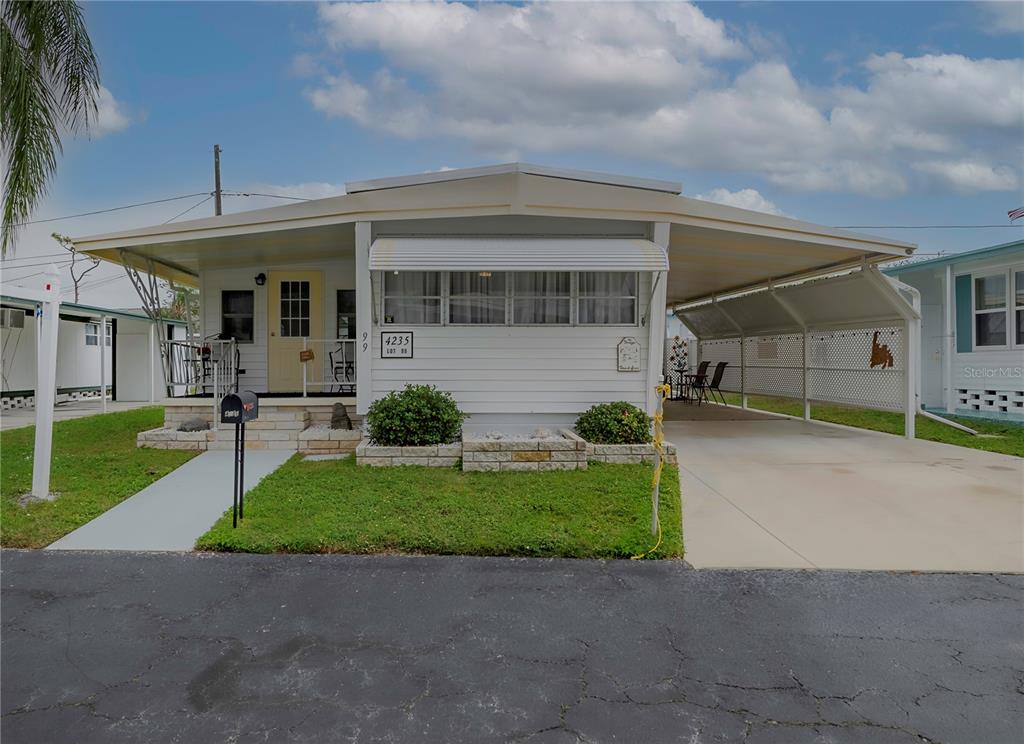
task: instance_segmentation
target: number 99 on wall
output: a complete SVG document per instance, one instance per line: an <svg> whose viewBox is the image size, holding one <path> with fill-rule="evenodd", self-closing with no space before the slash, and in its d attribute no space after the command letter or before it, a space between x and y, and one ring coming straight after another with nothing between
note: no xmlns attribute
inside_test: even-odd
<svg viewBox="0 0 1024 744"><path fill-rule="evenodd" d="M413 358L413 332L382 332L380 345L381 353L381 358Z"/></svg>

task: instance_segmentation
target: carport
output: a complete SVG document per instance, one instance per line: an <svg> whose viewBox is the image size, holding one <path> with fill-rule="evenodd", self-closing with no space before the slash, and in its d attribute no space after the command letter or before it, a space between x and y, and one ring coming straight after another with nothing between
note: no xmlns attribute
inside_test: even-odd
<svg viewBox="0 0 1024 744"><path fill-rule="evenodd" d="M874 267L866 266L844 274L716 297L678 307L675 312L697 337L691 368L701 361L729 363L720 388L741 394L743 406L669 404L666 410L665 437L678 445L687 561L698 567L967 571L1024 571L1024 461L1013 457L914 439L914 418L918 409L919 299L915 290L885 277ZM835 403L904 413L906 438L810 421L811 402ZM746 409L747 397L751 394L802 399L804 420Z"/></svg>
<svg viewBox="0 0 1024 744"><path fill-rule="evenodd" d="M844 274L778 286L771 282L753 291L691 303L676 308L675 313L698 339L692 366L708 360L710 374L718 363L727 362L720 389L741 394L744 409L750 394L797 398L804 402L804 419L809 420L812 400L904 412L906 437L913 438L918 399L918 348L920 333L919 297L916 290L882 275L875 266L866 265Z"/></svg>

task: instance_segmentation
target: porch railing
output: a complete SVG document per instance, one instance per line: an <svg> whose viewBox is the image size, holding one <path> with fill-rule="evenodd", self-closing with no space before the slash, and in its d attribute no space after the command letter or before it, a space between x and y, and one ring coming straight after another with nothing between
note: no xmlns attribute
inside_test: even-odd
<svg viewBox="0 0 1024 744"><path fill-rule="evenodd" d="M166 377L169 397L175 397L200 394L211 394L216 412L216 406L225 394L238 391L239 352L235 340L208 339L200 341L165 340L161 342L165 348Z"/></svg>
<svg viewBox="0 0 1024 744"><path fill-rule="evenodd" d="M357 381L356 358L356 339L323 339L303 338L303 355L300 359L302 382L302 392L304 397L311 392L334 393L340 395L355 395ZM304 361L301 359L312 356Z"/></svg>

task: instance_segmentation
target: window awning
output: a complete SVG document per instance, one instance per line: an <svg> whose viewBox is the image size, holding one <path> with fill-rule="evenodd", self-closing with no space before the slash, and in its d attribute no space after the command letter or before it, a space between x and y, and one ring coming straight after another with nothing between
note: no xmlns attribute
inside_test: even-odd
<svg viewBox="0 0 1024 744"><path fill-rule="evenodd" d="M378 238L371 245L369 263L370 270L395 271L634 271L652 272L669 271L666 250L651 241L642 239L578 238Z"/></svg>

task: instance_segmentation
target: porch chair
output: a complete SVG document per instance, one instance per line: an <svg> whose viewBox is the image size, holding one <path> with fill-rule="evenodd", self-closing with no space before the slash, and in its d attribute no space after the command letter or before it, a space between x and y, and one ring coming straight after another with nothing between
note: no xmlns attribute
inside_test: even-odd
<svg viewBox="0 0 1024 744"><path fill-rule="evenodd" d="M354 361L347 359L346 349L344 341L339 341L338 347L334 350L328 352L334 382L334 386L339 394L355 395L354 370Z"/></svg>
<svg viewBox="0 0 1024 744"><path fill-rule="evenodd" d="M725 405L725 401L724 396L720 389L720 385L728 362L718 362L716 366L710 383L705 383L703 392L705 401L709 399L708 393L710 393L710 400ZM718 401L714 398L717 394Z"/></svg>
<svg viewBox="0 0 1024 744"><path fill-rule="evenodd" d="M682 374L681 379L682 394L681 396L683 400L692 401L694 395L698 393L701 386L706 378L707 370L710 362L706 360L700 362L695 373L691 374ZM696 395L696 399L699 406L700 400L700 396Z"/></svg>

